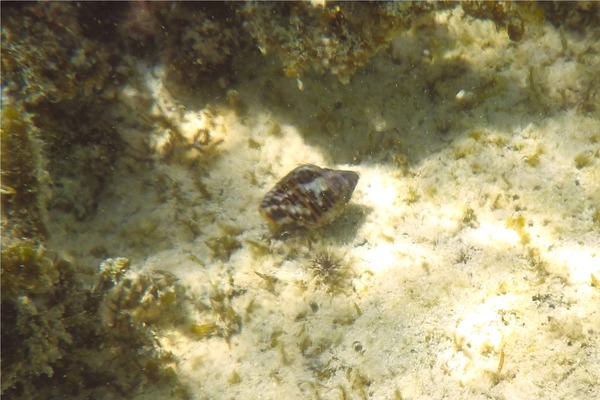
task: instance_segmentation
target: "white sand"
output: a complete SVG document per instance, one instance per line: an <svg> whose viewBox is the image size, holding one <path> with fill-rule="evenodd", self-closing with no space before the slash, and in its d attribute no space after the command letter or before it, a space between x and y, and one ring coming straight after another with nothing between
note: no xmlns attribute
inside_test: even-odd
<svg viewBox="0 0 600 400"><path fill-rule="evenodd" d="M343 86L333 77L302 77L301 83L283 76L274 57L238 61L248 74L240 79L236 94L207 107L184 104L161 88L160 69L148 75L147 88L128 87L122 95L132 125L120 127L132 150L120 160L92 223L55 219L55 232L69 225L63 236L55 234L50 244L79 262L97 266L100 254L131 258L135 268L168 270L176 275L198 301L209 305L211 293L222 291L241 320L241 330L226 340L221 337L199 339L175 327L158 333L163 346L179 357L178 374L196 399L338 399L342 398L409 399L585 399L600 398L600 162L600 115L581 110L584 95L600 76L600 44L547 25L529 30L522 42L513 43L490 22L462 20L460 11L439 13L435 27L423 27L404 34ZM282 176L303 162L358 171L362 175L346 214L331 226L316 233L297 231L284 240L273 239L257 210L261 197ZM315 277L310 264L319 250L329 248L341 257L345 280L337 293ZM183 136L170 157L166 129L132 129L145 113L138 96L146 97L156 105L154 112L178 125ZM216 144L215 158L184 146L194 142L198 129L206 129ZM232 237L242 245L228 257L215 253L215 242ZM199 324L225 325L209 310L199 308L189 317ZM589 163L578 168L575 157L588 154ZM236 95L248 111L236 113ZM590 101L599 101L597 85Z"/></svg>

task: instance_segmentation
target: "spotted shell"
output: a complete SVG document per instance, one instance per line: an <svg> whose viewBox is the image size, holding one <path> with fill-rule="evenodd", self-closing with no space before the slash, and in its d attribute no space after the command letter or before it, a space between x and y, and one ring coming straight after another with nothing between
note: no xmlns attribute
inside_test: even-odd
<svg viewBox="0 0 600 400"><path fill-rule="evenodd" d="M358 172L328 169L309 164L305 164L294 169L278 182L265 196L260 205L260 212L269 223L272 230L277 231L285 227L301 226L311 228L317 228L329 224L341 214L345 205L351 197L359 178Z"/></svg>

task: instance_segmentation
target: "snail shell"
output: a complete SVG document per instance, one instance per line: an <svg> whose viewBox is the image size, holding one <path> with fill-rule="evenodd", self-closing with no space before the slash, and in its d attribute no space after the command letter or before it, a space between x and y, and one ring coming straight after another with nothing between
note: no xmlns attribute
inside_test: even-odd
<svg viewBox="0 0 600 400"><path fill-rule="evenodd" d="M335 220L342 212L346 203L350 200L359 178L358 172L328 169L309 164L305 164L294 169L278 182L265 196L260 204L260 212L270 224L272 230L277 231L284 227L301 226L311 228L316 228L324 226Z"/></svg>

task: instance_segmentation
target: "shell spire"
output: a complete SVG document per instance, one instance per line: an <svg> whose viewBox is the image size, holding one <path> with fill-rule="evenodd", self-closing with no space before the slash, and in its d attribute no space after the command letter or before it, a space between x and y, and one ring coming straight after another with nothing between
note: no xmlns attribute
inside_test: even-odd
<svg viewBox="0 0 600 400"><path fill-rule="evenodd" d="M265 195L260 205L260 211L275 232L285 227L300 226L311 228L316 228L324 226L335 220L342 212L345 205L350 199L359 179L359 174L353 171L337 170L322 168L315 165L305 164L294 169L283 178Z"/></svg>

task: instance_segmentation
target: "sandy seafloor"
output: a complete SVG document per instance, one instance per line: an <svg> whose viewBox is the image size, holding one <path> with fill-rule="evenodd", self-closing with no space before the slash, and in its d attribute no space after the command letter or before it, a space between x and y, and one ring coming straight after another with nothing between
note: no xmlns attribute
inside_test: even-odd
<svg viewBox="0 0 600 400"><path fill-rule="evenodd" d="M52 215L50 248L62 249L62 257L97 266L104 257L128 257L134 271L161 270L174 274L198 301L207 305L215 292L221 293L241 320L230 336L195 337L174 325L156 332L162 346L177 355L177 374L195 399L587 399L600 398L600 162L600 115L585 110L585 102L599 101L600 44L585 36L544 25L514 43L490 21L462 19L460 10L440 12L434 22L402 34L343 85L333 76L285 77L275 55L239 57L239 68L244 70L228 100L199 93L197 98L178 96L176 88L164 88L160 66L149 68L144 82L133 82L122 89L123 121L118 128L130 147L116 165L93 220L80 223L60 214ZM294 231L282 238L273 238L257 209L262 196L286 173L304 162L360 172L360 181L342 218L318 232ZM153 103L153 113L176 123L184 141L194 142L199 131L208 132L215 149L169 152L166 128L155 127L151 132L138 127L147 101ZM314 259L327 250L340 260L335 285L315 273ZM201 326L225 324L204 308L191 309L189 318ZM147 392L142 398L161 397Z"/></svg>

